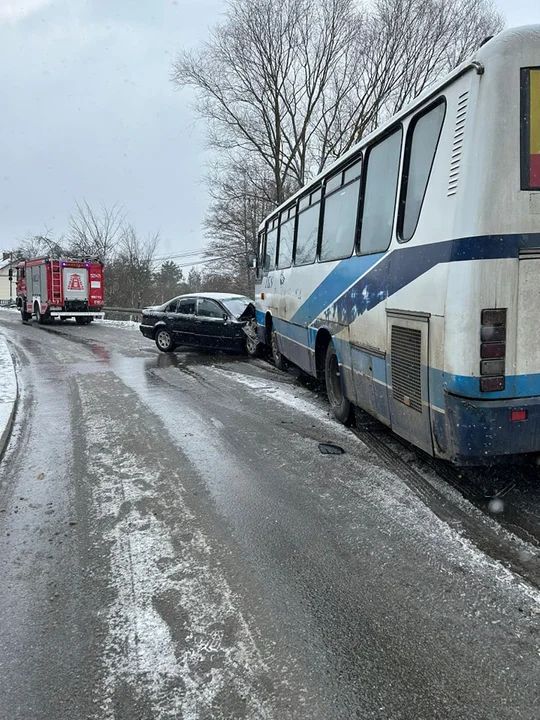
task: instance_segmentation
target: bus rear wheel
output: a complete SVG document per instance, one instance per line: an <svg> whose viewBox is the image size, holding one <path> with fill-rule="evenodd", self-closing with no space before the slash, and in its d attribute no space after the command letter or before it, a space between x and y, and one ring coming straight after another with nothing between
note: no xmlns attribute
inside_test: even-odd
<svg viewBox="0 0 540 720"><path fill-rule="evenodd" d="M340 366L334 344L331 340L327 349L325 363L325 381L327 394L331 410L335 418L340 422L346 425L351 425L354 417L352 404L344 395Z"/></svg>
<svg viewBox="0 0 540 720"><path fill-rule="evenodd" d="M287 362L285 358L282 354L279 348L277 333L272 325L271 331L270 338L272 357L276 368L283 371L287 369Z"/></svg>

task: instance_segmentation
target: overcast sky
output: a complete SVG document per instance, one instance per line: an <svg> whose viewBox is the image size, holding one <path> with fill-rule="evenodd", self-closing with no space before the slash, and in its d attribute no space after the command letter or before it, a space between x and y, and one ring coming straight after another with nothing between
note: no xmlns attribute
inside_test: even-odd
<svg viewBox="0 0 540 720"><path fill-rule="evenodd" d="M218 21L226 0L0 0L0 249L8 249L25 233L42 234L48 226L56 235L66 231L68 217L76 200L86 199L92 205L120 203L140 233L162 231L162 253L189 250L203 246L202 223L208 200L201 182L207 157L204 148L204 129L191 115L189 93L174 91L169 79L171 61L178 48L196 44L205 38L208 27ZM540 0L495 0L510 26L540 22Z"/></svg>

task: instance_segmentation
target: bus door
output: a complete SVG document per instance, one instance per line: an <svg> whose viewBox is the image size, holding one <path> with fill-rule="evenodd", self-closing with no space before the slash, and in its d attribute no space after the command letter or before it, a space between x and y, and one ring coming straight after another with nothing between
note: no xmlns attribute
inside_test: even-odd
<svg viewBox="0 0 540 720"><path fill-rule="evenodd" d="M428 368L429 364L429 314L387 309L387 319L388 347L390 351L387 355L387 372L391 428L396 433L433 455L433 446L430 415L429 378Z"/></svg>

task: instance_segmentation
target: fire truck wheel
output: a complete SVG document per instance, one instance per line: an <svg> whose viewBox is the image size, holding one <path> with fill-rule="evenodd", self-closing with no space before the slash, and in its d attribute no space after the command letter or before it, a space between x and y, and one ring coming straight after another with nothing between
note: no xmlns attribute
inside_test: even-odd
<svg viewBox="0 0 540 720"><path fill-rule="evenodd" d="M20 310L22 322L25 322L31 319L31 314L27 312L22 308Z"/></svg>
<svg viewBox="0 0 540 720"><path fill-rule="evenodd" d="M40 324L44 324L46 321L45 315L42 313L39 304L40 303L36 303L34 309L35 314L37 322Z"/></svg>
<svg viewBox="0 0 540 720"><path fill-rule="evenodd" d="M156 344L159 350L163 352L172 352L175 348L170 332L164 328L160 328L156 334L155 339Z"/></svg>

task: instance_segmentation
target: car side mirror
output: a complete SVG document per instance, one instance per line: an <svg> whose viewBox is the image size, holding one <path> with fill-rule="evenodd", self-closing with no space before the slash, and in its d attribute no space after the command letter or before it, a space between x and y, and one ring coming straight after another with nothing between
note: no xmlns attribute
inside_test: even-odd
<svg viewBox="0 0 540 720"><path fill-rule="evenodd" d="M223 313L222 317L224 322L227 322L229 318L227 314L225 313Z"/></svg>

